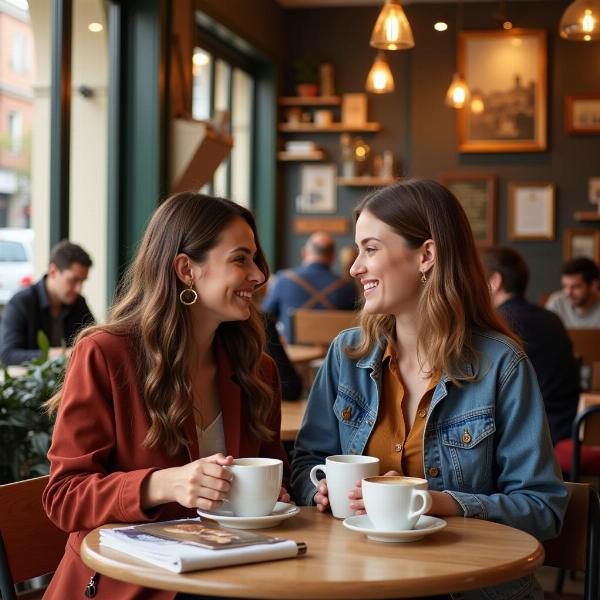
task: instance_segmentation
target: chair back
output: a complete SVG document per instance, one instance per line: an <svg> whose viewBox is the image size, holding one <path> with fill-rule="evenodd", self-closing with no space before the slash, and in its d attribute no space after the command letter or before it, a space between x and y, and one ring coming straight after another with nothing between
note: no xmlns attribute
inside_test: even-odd
<svg viewBox="0 0 600 600"><path fill-rule="evenodd" d="M0 590L4 599L8 600L14 597L7 582L16 583L54 571L57 567L63 555L68 534L58 529L48 518L42 504L42 493L49 480L47 476L9 484L0 485Z"/></svg>
<svg viewBox="0 0 600 600"><path fill-rule="evenodd" d="M590 391L594 392L600 392L600 361L594 361L592 364L591 381Z"/></svg>
<svg viewBox="0 0 600 600"><path fill-rule="evenodd" d="M584 596L585 600L597 600L598 588L598 563L599 525L598 521L599 509L599 501L597 492L588 484L564 482L570 492L570 498L561 532L558 537L544 542L545 556L545 565L576 571L585 571L585 589Z"/></svg>
<svg viewBox="0 0 600 600"><path fill-rule="evenodd" d="M340 310L325 310L299 309L293 312L294 343L299 344L307 344L328 346L337 335L343 330L358 325L358 313L354 311Z"/></svg>
<svg viewBox="0 0 600 600"><path fill-rule="evenodd" d="M600 361L600 328L592 328L590 329L568 329L567 332L573 344L574 354L582 360L583 364L591 366L596 361Z"/></svg>

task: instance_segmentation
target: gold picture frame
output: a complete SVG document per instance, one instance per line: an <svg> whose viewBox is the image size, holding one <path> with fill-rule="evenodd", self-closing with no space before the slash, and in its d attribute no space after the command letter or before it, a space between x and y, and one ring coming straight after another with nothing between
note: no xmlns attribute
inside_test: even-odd
<svg viewBox="0 0 600 600"><path fill-rule="evenodd" d="M459 70L469 87L471 95L467 105L457 111L458 127L458 151L468 153L516 152L538 152L547 150L547 32L540 29L513 29L508 31L501 30L467 31L460 32L458 38L458 60Z"/></svg>
<svg viewBox="0 0 600 600"><path fill-rule="evenodd" d="M548 241L555 239L556 217L556 189L554 184L549 182L511 182L508 188L508 231L510 240L519 241Z"/></svg>
<svg viewBox="0 0 600 600"><path fill-rule="evenodd" d="M580 257L585 257L594 260L597 264L600 263L600 231L592 229L572 228L564 229L563 254L564 262Z"/></svg>
<svg viewBox="0 0 600 600"><path fill-rule="evenodd" d="M464 208L470 223L477 247L493 246L496 242L496 208L497 184L495 175L470 172L455 172L451 173L442 173L437 179L454 194Z"/></svg>

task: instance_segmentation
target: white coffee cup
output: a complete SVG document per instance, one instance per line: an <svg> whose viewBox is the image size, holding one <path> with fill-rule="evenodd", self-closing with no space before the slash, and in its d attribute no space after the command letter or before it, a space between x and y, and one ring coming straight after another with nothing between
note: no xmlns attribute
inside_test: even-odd
<svg viewBox="0 0 600 600"><path fill-rule="evenodd" d="M257 517L270 515L273 510L278 499L282 483L283 469L283 464L281 460L268 458L237 458L227 468L233 475L231 486L228 496L229 504L234 515L242 517Z"/></svg>
<svg viewBox="0 0 600 600"><path fill-rule="evenodd" d="M350 500L347 494L355 487L357 482L366 477L374 476L379 474L379 459L375 457L358 455L334 455L326 458L326 464L317 465L312 468L310 474L311 482L318 488L319 481L316 476L317 471L323 472L326 476L328 491L328 496L333 516L340 519L346 518L354 514L354 510L350 508Z"/></svg>
<svg viewBox="0 0 600 600"><path fill-rule="evenodd" d="M395 476L366 477L362 482L362 491L366 511L374 527L379 530L393 531L414 529L420 516L430 510L432 502L431 497L427 490L428 484L427 480L413 477Z"/></svg>

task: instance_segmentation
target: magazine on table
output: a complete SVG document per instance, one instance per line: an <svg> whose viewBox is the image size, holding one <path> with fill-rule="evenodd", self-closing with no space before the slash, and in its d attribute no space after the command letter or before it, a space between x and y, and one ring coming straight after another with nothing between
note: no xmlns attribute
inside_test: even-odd
<svg viewBox="0 0 600 600"><path fill-rule="evenodd" d="M117 550L171 571L182 572L294 557L306 553L306 547L304 543L257 533L253 531L225 528L215 523L197 518L191 518L100 530L100 545Z"/></svg>

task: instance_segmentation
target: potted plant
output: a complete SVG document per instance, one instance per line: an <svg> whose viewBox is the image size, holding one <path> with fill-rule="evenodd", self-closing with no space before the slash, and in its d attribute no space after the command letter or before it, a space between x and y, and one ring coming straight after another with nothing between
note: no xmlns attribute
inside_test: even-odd
<svg viewBox="0 0 600 600"><path fill-rule="evenodd" d="M297 95L303 97L313 97L318 95L319 89L319 68L320 64L318 60L310 57L305 57L294 62L294 73Z"/></svg>
<svg viewBox="0 0 600 600"><path fill-rule="evenodd" d="M6 483L48 474L49 470L47 455L51 438L52 422L41 406L56 392L64 374L67 360L63 357L48 360L48 339L41 331L38 335L38 343L44 354L43 357L25 365L26 369L25 374L13 378L4 368L4 379L0 385L0 464L0 484Z"/></svg>

